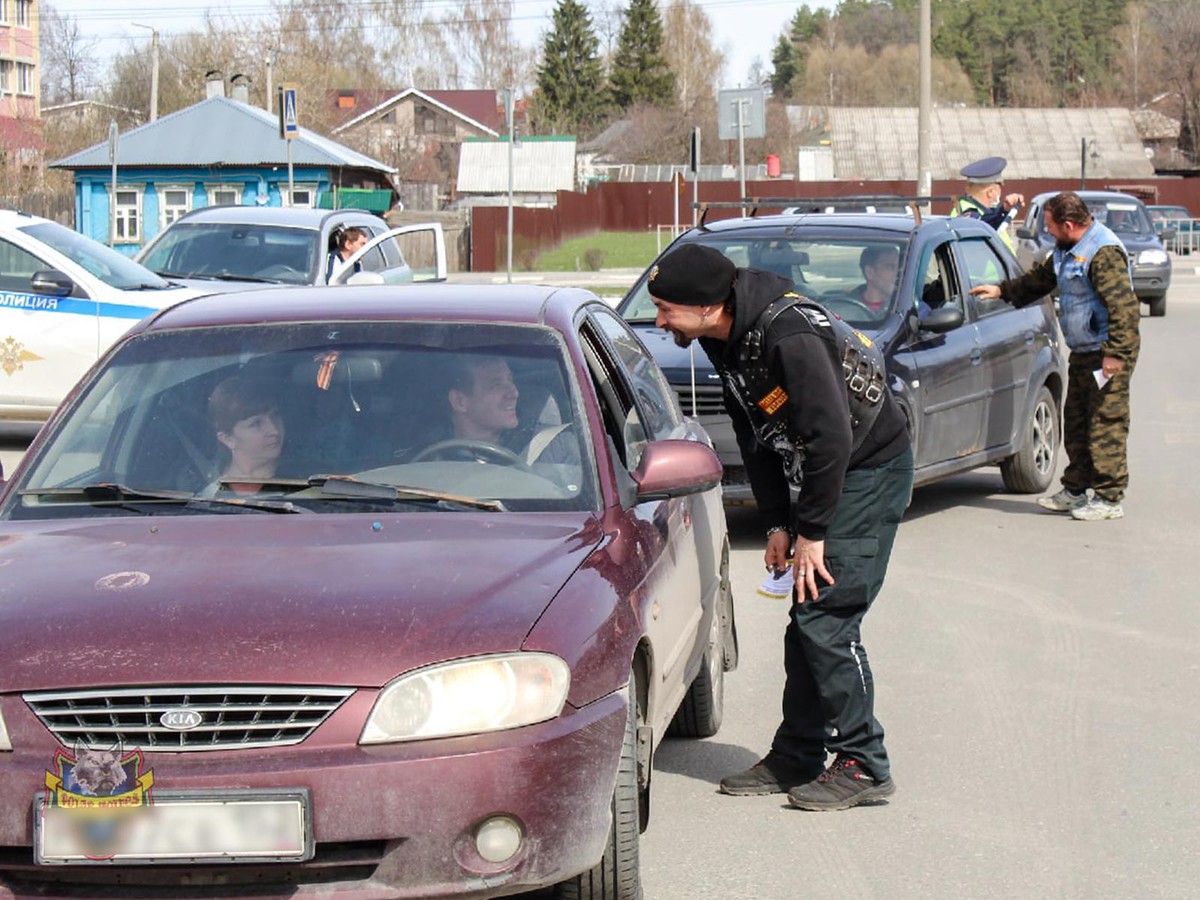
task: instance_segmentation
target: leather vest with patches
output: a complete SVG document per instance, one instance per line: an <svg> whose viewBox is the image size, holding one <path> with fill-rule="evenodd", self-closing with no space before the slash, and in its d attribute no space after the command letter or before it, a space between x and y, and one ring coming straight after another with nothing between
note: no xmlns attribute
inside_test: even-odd
<svg viewBox="0 0 1200 900"><path fill-rule="evenodd" d="M765 354L765 335L778 316L791 309L806 317L818 335L838 348L848 393L852 433L852 456L866 439L883 405L886 390L885 367L882 353L869 338L817 303L790 291L774 301L766 308L739 342L736 349L738 364L737 370L720 369L720 373L725 383L746 413L759 444L777 453L783 461L788 482L799 488L803 480L804 447L787 414L787 392L769 370Z"/></svg>

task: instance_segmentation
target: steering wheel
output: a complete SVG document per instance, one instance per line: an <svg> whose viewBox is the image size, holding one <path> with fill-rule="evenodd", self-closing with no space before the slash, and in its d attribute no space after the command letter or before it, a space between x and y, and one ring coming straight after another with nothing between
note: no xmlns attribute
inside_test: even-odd
<svg viewBox="0 0 1200 900"><path fill-rule="evenodd" d="M434 443L423 449L410 460L414 463L434 459L451 459L474 458L489 463L516 467L529 472L529 467L521 457L506 448L486 441L466 439L449 439Z"/></svg>
<svg viewBox="0 0 1200 900"><path fill-rule="evenodd" d="M819 302L824 305L833 304L843 304L853 308L856 313L852 318L859 319L873 320L879 315L864 303L843 292L832 292L829 294L823 295L819 298Z"/></svg>

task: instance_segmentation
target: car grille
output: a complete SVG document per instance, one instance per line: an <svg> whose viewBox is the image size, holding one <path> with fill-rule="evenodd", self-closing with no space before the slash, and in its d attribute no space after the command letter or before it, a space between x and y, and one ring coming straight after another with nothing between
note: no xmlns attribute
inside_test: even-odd
<svg viewBox="0 0 1200 900"><path fill-rule="evenodd" d="M673 386L678 396L680 406L685 415L708 416L725 415L725 411L722 386L718 384L697 384L695 389L696 407L694 414L692 407L692 393L690 384L677 384Z"/></svg>
<svg viewBox="0 0 1200 900"><path fill-rule="evenodd" d="M261 686L175 687L28 693L23 699L55 737L69 748L79 742L89 746L111 746L120 742L124 749L140 749L148 751L194 751L285 746L301 742L351 695L353 689ZM188 718L184 710L199 715L199 723L185 728L177 721L174 729L163 724L163 714L176 710L175 720Z"/></svg>

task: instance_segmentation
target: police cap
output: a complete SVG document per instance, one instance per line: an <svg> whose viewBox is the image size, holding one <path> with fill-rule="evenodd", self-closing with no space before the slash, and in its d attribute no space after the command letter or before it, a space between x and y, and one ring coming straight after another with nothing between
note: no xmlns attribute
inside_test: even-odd
<svg viewBox="0 0 1200 900"><path fill-rule="evenodd" d="M973 162L961 169L960 173L969 183L978 184L990 184L1000 182L1002 173L1007 164L1007 160L1003 157L996 156L983 159Z"/></svg>
<svg viewBox="0 0 1200 900"><path fill-rule="evenodd" d="M652 268L648 280L648 290L653 297L675 304L691 306L710 306L724 303L731 291L736 268L726 256L716 249L696 243L687 243L667 255Z"/></svg>

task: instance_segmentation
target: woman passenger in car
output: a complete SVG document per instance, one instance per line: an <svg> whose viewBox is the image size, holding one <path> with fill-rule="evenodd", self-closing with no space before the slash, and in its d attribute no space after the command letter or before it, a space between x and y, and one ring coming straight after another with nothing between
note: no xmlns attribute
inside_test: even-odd
<svg viewBox="0 0 1200 900"><path fill-rule="evenodd" d="M267 383L240 375L235 375L221 382L211 394L208 403L210 416L222 454L228 458L221 475L200 493L209 497L222 489L239 494L253 494L260 490L262 480L274 478L285 435L285 428L273 391Z"/></svg>

